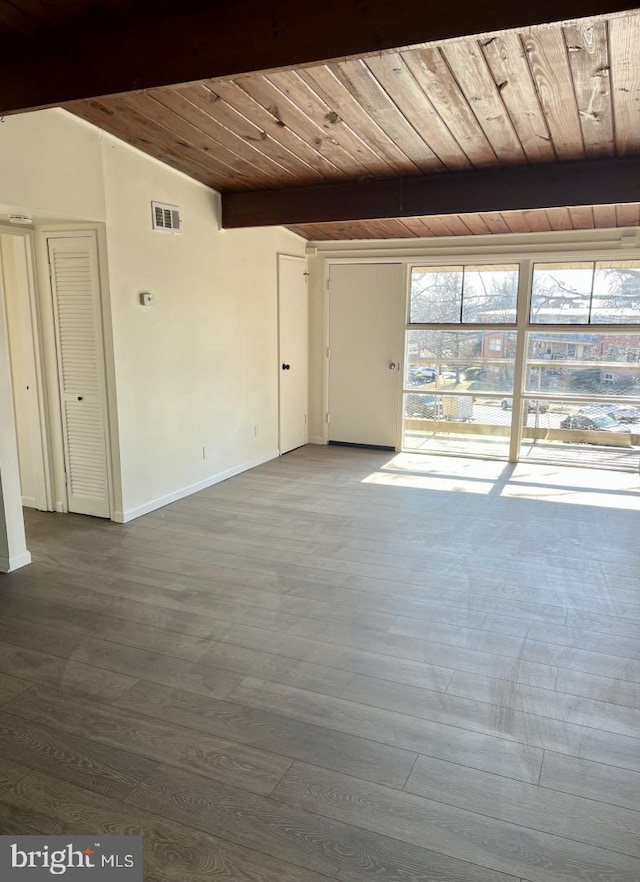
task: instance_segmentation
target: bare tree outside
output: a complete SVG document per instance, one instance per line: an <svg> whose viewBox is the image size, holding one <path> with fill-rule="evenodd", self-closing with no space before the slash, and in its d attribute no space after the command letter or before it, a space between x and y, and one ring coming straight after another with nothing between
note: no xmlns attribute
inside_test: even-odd
<svg viewBox="0 0 640 882"><path fill-rule="evenodd" d="M640 322L640 261L627 261L623 263L596 263L590 319L591 323L633 323Z"/></svg>
<svg viewBox="0 0 640 882"><path fill-rule="evenodd" d="M633 445L640 434L640 260L595 261L578 259L534 264L531 295L530 326L527 330L522 405L514 419L522 420L521 440L532 456L539 444L542 456L553 450L566 450L565 444L597 444L604 448ZM420 449L449 445L456 449L478 446L481 450L504 451L511 433L517 334L516 325L519 265L466 265L412 268L410 325L406 332L405 431L411 446ZM601 427L599 419L610 421Z"/></svg>
<svg viewBox="0 0 640 882"><path fill-rule="evenodd" d="M487 348L487 330L469 330L469 324L515 323L518 283L518 268L514 265L504 266L472 266L417 268L413 270L411 293L411 322L430 324L461 324L461 331L448 329L409 334L414 345L409 349L409 359L415 361L433 360L441 378L444 367L448 387L454 379L454 388L463 380L466 361L471 365L487 358L502 359L514 355L503 345L495 349L495 342L506 343L509 337L492 334L494 349ZM469 368L481 372L481 367Z"/></svg>

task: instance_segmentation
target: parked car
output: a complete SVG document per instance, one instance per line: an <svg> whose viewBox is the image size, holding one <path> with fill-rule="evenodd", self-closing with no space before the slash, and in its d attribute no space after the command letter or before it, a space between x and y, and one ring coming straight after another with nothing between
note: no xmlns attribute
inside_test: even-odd
<svg viewBox="0 0 640 882"><path fill-rule="evenodd" d="M529 412L547 413L548 409L548 404L545 402L539 401L532 399L527 399L527 407ZM513 398L503 398L501 402L501 408L504 410L508 410L512 409L513 402Z"/></svg>
<svg viewBox="0 0 640 882"><path fill-rule="evenodd" d="M584 407L580 409L579 413L594 416L605 415L610 417L620 423L632 423L640 421L640 410L633 407L614 404L606 404L595 404Z"/></svg>
<svg viewBox="0 0 640 882"><path fill-rule="evenodd" d="M411 418L434 419L441 413L441 402L437 399L435 395L427 394L407 394L405 402L405 418Z"/></svg>
<svg viewBox="0 0 640 882"><path fill-rule="evenodd" d="M585 430L624 433L630 434L631 430L628 426L619 424L616 420L605 414L589 416L582 413L578 413L567 416L560 423L560 429Z"/></svg>
<svg viewBox="0 0 640 882"><path fill-rule="evenodd" d="M416 366L418 367L413 366L409 368L409 379L412 383L419 384L435 382L436 377L436 372L434 368Z"/></svg>
<svg viewBox="0 0 640 882"><path fill-rule="evenodd" d="M614 419L622 423L632 423L640 421L640 410L629 406L613 405L611 410L609 411L609 415Z"/></svg>

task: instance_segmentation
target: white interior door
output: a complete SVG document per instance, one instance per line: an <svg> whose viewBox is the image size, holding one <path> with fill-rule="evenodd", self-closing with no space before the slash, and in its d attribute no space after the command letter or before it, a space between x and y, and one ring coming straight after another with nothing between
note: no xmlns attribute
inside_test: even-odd
<svg viewBox="0 0 640 882"><path fill-rule="evenodd" d="M109 482L106 430L106 398L97 250L95 234L85 234L51 237L47 239L53 299L64 444L66 477L69 511L101 517L110 517Z"/></svg>
<svg viewBox="0 0 640 882"><path fill-rule="evenodd" d="M285 255L278 255L279 352L279 447L281 455L307 443L308 438L307 418L308 406L308 296L305 272L306 268L304 259Z"/></svg>
<svg viewBox="0 0 640 882"><path fill-rule="evenodd" d="M48 475L44 442L45 434L41 404L40 376L38 356L38 329L32 296L31 275L31 253L26 236L5 234L0 234L0 287L4 287L13 398L23 506L47 510L51 507L49 500Z"/></svg>
<svg viewBox="0 0 640 882"><path fill-rule="evenodd" d="M398 416L401 394L401 367L405 318L404 266L400 264L346 264L331 266L329 281L329 440L396 448L398 440Z"/></svg>

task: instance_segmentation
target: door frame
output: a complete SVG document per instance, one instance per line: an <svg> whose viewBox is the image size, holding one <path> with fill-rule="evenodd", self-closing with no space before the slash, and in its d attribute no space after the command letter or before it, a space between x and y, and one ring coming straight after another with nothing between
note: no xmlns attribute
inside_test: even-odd
<svg viewBox="0 0 640 882"><path fill-rule="evenodd" d="M36 390L35 408L32 414L36 417L37 431L31 440L34 457L36 486L36 509L46 511L55 511L50 435L50 426L47 406L45 353L43 347L41 299L37 278L37 270L34 231L0 224L0 235L22 239L26 272L31 349L33 353L33 366ZM6 308L5 302L7 295L4 284L4 280L0 280L3 289L0 293L0 308ZM11 348L9 336L7 342Z"/></svg>
<svg viewBox="0 0 640 882"><path fill-rule="evenodd" d="M305 273L305 277L308 283L307 261L305 256L292 254L284 252L277 252L276 256L277 276L277 337L278 359L277 367L278 373L278 425L277 429L278 439L278 452L282 455L281 421L282 415L281 376L282 376L281 365L283 357L281 335L281 260L299 261ZM308 299L309 293L307 284L306 291L307 303L306 350L307 354L306 381L307 388L306 405L306 420L305 443L308 443L309 420L308 416L309 402L309 316Z"/></svg>
<svg viewBox="0 0 640 882"><path fill-rule="evenodd" d="M403 270L403 292L405 300L403 315L405 322L408 308L408 280L410 268L410 263L400 258L365 256L355 258L327 258L322 261L323 267L322 276L323 320L323 341L324 345L323 366L323 395L322 440L324 444L329 444L329 430L328 415L330 411L329 390L330 332L330 278L332 266L350 265L392 264L402 266ZM401 358L398 374L397 393L398 399L397 404L395 434L395 451L401 450L402 434L402 394L403 386L402 382L405 356L404 340L405 324L403 323L399 329L398 351Z"/></svg>

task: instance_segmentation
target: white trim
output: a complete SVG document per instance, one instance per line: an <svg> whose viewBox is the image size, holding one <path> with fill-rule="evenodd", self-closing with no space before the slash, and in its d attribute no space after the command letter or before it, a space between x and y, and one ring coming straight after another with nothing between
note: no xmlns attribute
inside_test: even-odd
<svg viewBox="0 0 640 882"><path fill-rule="evenodd" d="M113 520L119 523L127 523L143 515L183 498L191 495L234 476L272 460L279 458L279 450L273 450L266 454L221 472L215 474L193 484L152 500L134 508L122 511L114 511Z"/></svg>
<svg viewBox="0 0 640 882"><path fill-rule="evenodd" d="M316 445L327 445L327 440L322 436L309 436L308 443Z"/></svg>
<svg viewBox="0 0 640 882"><path fill-rule="evenodd" d="M0 555L0 572L9 573L14 571L31 563L32 559L30 552L26 551L17 555L11 556Z"/></svg>
<svg viewBox="0 0 640 882"><path fill-rule="evenodd" d="M489 262L492 258L509 256L514 258L529 259L546 255L557 259L561 257L574 258L583 251L590 253L595 250L606 252L607 257L620 258L621 250L627 260L639 253L640 239L634 248L623 244L623 238L630 234L637 234L637 228L621 228L563 231L541 233L472 235L456 237L433 237L424 239L318 241L310 242L308 248L315 250L318 257L336 262L348 261L363 262L415 261L438 262L446 256L464 257L467 263L477 257Z"/></svg>
<svg viewBox="0 0 640 882"><path fill-rule="evenodd" d="M17 237L23 237L33 233L35 229L33 225L29 225L16 227L15 225L10 225L0 220L0 235L11 235Z"/></svg>
<svg viewBox="0 0 640 882"><path fill-rule="evenodd" d="M410 313L410 297L411 269L409 264L403 264L404 282L404 323L401 329L397 345L399 356L399 370L397 384L396 434L395 448L397 452L404 450L405 421L404 416L404 401L405 369L407 361L406 345L407 341L406 329Z"/></svg>
<svg viewBox="0 0 640 882"><path fill-rule="evenodd" d="M331 261L322 260L322 293L323 301L322 305L323 313L323 346L322 361L323 371L322 380L323 384L322 393L322 443L326 445L329 439L329 428L326 415L329 414L329 384L330 362L330 309Z"/></svg>
<svg viewBox="0 0 640 882"><path fill-rule="evenodd" d="M50 430L47 416L46 387L44 372L44 355L42 339L42 323L40 305L41 301L38 287L36 257L36 246L34 234L29 232L24 238L25 257L28 281L32 342L34 354L39 438L36 442L36 452L39 461L38 465L40 492L36 499L36 507L42 510L52 511L53 483L51 461Z"/></svg>
<svg viewBox="0 0 640 882"><path fill-rule="evenodd" d="M33 508L37 508L37 504L36 497L30 496L26 496L22 495L22 503L23 507Z"/></svg>

